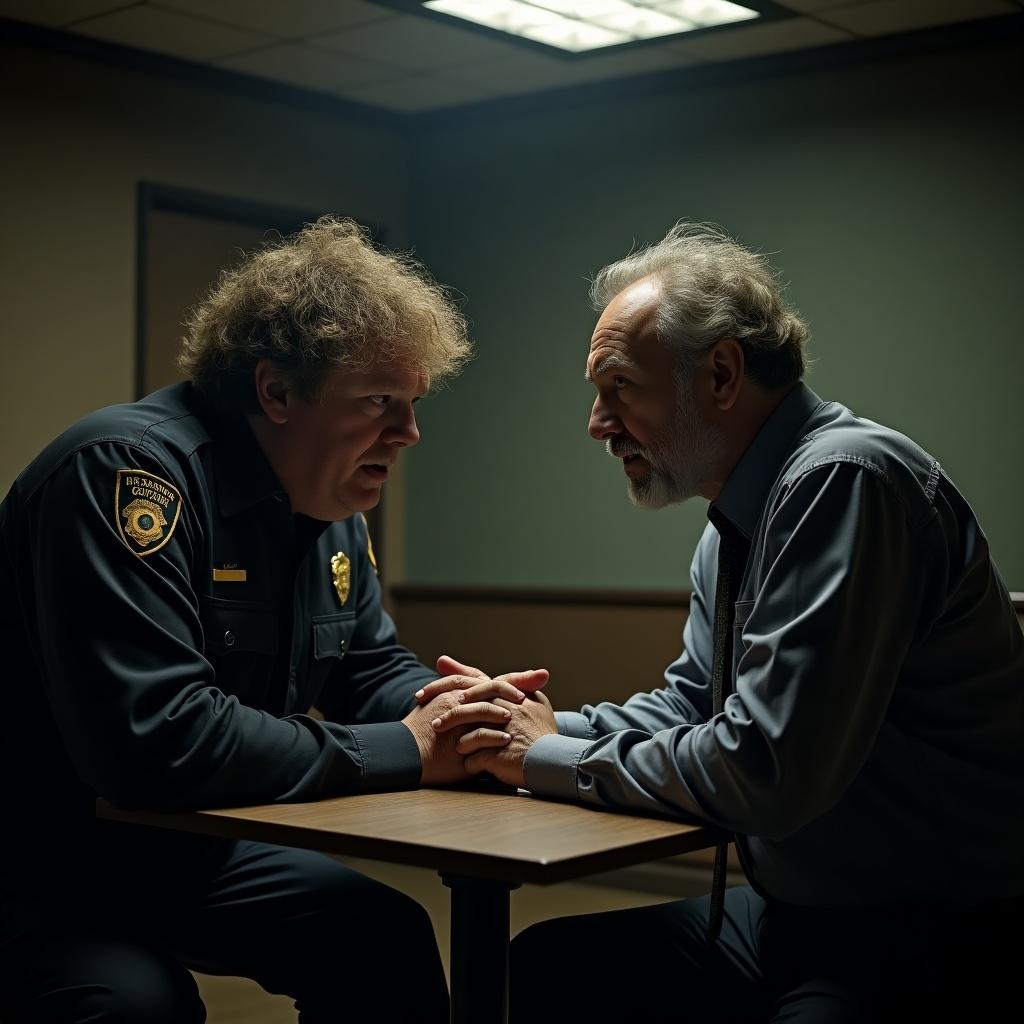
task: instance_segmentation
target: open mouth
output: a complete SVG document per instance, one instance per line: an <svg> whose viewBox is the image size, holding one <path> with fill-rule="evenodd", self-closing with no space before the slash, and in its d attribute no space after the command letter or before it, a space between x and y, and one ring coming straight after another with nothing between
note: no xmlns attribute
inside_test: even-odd
<svg viewBox="0 0 1024 1024"><path fill-rule="evenodd" d="M389 471L389 466L382 464L364 464L361 468L364 473L374 480L381 481L387 478Z"/></svg>
<svg viewBox="0 0 1024 1024"><path fill-rule="evenodd" d="M623 470L628 476L632 477L638 474L642 475L649 471L649 465L642 455L633 453L622 457Z"/></svg>

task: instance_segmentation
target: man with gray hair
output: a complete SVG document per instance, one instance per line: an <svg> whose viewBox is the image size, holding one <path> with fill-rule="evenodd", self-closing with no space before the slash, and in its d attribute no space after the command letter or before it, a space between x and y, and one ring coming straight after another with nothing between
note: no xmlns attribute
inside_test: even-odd
<svg viewBox="0 0 1024 1024"><path fill-rule="evenodd" d="M934 458L904 436L818 397L801 381L808 328L785 303L767 262L712 227L680 223L664 240L602 270L592 288L601 315L590 346L586 375L598 391L588 430L624 467L630 498L652 509L700 495L710 501L709 522L695 553L683 653L653 692L556 715L541 694L519 705L499 700L511 713L506 746L480 750L472 732L459 741L468 765L545 796L601 807L699 818L732 836L749 885L723 890L725 846L719 847L711 897L541 923L513 943L512 1002L514 1021L614 1020L875 1021L926 1008L922 996L965 997L968 1019L995 999L1001 926L1018 920L1024 881L1021 809L1024 805L1024 638L973 511ZM442 715L440 730L462 726L468 714L456 708ZM426 700L451 683L428 685Z"/></svg>

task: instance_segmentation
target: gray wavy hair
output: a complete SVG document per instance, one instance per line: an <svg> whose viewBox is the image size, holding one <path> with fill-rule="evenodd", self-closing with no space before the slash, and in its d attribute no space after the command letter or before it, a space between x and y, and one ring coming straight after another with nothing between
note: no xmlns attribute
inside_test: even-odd
<svg viewBox="0 0 1024 1024"><path fill-rule="evenodd" d="M319 398L328 372L335 367L362 371L391 361L431 376L432 383L457 373L472 353L464 317L450 298L411 257L384 252L373 245L366 230L351 219L325 216L288 238L280 240L247 257L239 266L225 271L189 320L178 365L199 390L240 410L256 411L252 374L257 361L265 358L283 372L290 384L307 400Z"/></svg>
<svg viewBox="0 0 1024 1024"><path fill-rule="evenodd" d="M679 221L662 240L601 269L592 282L590 293L595 309L602 311L621 290L648 276L657 276L665 292L655 321L660 340L679 354L681 370L691 370L705 351L722 338L735 338L744 349L747 377L772 391L799 380L805 369L804 348L811 334L805 321L782 300L783 288L765 258L741 246L715 225Z"/></svg>

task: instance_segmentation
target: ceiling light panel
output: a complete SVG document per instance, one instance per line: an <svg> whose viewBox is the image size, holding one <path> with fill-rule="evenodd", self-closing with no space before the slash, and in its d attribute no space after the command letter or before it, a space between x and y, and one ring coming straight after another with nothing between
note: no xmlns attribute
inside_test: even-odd
<svg viewBox="0 0 1024 1024"><path fill-rule="evenodd" d="M623 32L619 32L580 20L561 18L556 22L537 25L524 30L521 34L530 39L573 52L581 52L629 42L631 37Z"/></svg>
<svg viewBox="0 0 1024 1024"><path fill-rule="evenodd" d="M429 0L423 6L430 10L460 18L564 50L577 53L651 39L758 17L758 12L726 0Z"/></svg>
<svg viewBox="0 0 1024 1024"><path fill-rule="evenodd" d="M726 0L670 0L647 5L666 14L691 22L694 28L705 28L758 18L759 12Z"/></svg>

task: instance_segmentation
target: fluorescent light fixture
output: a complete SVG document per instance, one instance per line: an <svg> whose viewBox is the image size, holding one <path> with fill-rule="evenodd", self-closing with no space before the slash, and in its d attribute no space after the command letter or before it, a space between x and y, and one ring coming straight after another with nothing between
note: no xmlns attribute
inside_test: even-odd
<svg viewBox="0 0 1024 1024"><path fill-rule="evenodd" d="M423 5L429 9L572 52L582 52L760 17L758 12L726 0L430 0Z"/></svg>
<svg viewBox="0 0 1024 1024"><path fill-rule="evenodd" d="M528 38L574 52L580 52L623 43L630 41L629 35L580 20L561 18L557 22L540 24L523 30L521 34Z"/></svg>
<svg viewBox="0 0 1024 1024"><path fill-rule="evenodd" d="M542 7L572 18L585 19L606 14L620 13L626 11L635 10L635 5L625 0L527 0L537 6Z"/></svg>
<svg viewBox="0 0 1024 1024"><path fill-rule="evenodd" d="M651 38L688 31L694 27L690 22L679 19L652 9L645 10L633 8L628 11L594 16L594 21L602 26L626 32L633 38Z"/></svg>
<svg viewBox="0 0 1024 1024"><path fill-rule="evenodd" d="M668 2L660 2L653 6L664 13L690 21L696 27L704 28L747 20L758 17L758 12L726 0L668 0Z"/></svg>
<svg viewBox="0 0 1024 1024"><path fill-rule="evenodd" d="M514 34L522 35L524 29L546 23L563 21L557 14L531 3L525 3L518 0L430 0L424 7L468 20L496 29Z"/></svg>

